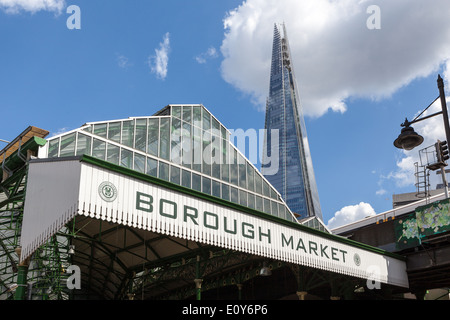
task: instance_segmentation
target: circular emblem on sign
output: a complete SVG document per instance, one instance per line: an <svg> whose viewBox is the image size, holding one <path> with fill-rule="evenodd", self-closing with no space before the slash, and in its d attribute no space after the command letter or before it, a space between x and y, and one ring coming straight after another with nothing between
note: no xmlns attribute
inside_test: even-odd
<svg viewBox="0 0 450 320"><path fill-rule="evenodd" d="M115 200L117 196L117 190L113 183L107 182L102 182L99 187L98 190L100 196L104 201L111 202Z"/></svg>
<svg viewBox="0 0 450 320"><path fill-rule="evenodd" d="M358 266L360 265L361 261L361 260L360 256L356 253L355 252L353 259L354 259L354 263Z"/></svg>

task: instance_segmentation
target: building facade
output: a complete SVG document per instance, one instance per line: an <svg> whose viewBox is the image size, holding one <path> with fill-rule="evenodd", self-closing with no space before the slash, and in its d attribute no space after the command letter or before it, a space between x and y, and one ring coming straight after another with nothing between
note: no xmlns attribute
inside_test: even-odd
<svg viewBox="0 0 450 320"><path fill-rule="evenodd" d="M286 31L284 24L275 24L271 67L269 95L266 106L265 128L267 133L265 145L266 149L263 153L263 162L261 168L262 173L273 186L278 190L290 209L301 218L315 217L322 220L322 215L306 130L299 98ZM271 154L271 150L278 150L278 154Z"/></svg>

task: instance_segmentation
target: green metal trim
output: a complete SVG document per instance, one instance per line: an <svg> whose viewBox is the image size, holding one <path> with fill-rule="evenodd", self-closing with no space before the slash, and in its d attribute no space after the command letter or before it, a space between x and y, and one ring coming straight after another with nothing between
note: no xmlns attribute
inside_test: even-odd
<svg viewBox="0 0 450 320"><path fill-rule="evenodd" d="M26 157L27 153L27 149L28 150L36 151L39 147L44 146L47 142L48 141L44 139L36 136L34 136L21 146L20 151L22 156ZM24 164L24 161L20 158L19 154L19 150L16 150L15 152L11 154L8 158L5 159L5 166L9 169L13 171L18 167ZM0 171L2 171L1 169L0 167Z"/></svg>
<svg viewBox="0 0 450 320"><path fill-rule="evenodd" d="M15 292L15 300L24 300L25 298L26 289L27 281L27 276L28 266L20 266L18 267L17 284L18 286Z"/></svg>
<svg viewBox="0 0 450 320"><path fill-rule="evenodd" d="M10 263L12 269L15 270L17 269L17 265L10 251L8 251L7 244L6 246L3 240L6 238L1 238L0 241L0 246L7 257L9 259Z"/></svg>
<svg viewBox="0 0 450 320"><path fill-rule="evenodd" d="M149 182L169 189L189 195L237 210L242 211L251 215L296 229L302 231L325 238L332 240L368 251L392 257L406 262L406 257L402 256L374 247L342 237L334 235L277 217L237 204L188 188L151 176L141 173L137 171L104 161L87 155L80 156L80 161L84 162L103 168L134 178L138 179L145 182Z"/></svg>

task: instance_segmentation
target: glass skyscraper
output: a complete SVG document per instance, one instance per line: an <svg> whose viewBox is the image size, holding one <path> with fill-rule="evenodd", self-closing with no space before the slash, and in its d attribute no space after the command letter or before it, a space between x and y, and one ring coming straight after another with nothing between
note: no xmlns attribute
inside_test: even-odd
<svg viewBox="0 0 450 320"><path fill-rule="evenodd" d="M270 183L276 188L292 211L299 215L299 219L310 217L316 217L322 221L322 215L317 188L302 110L299 99L297 87L285 25L275 23L274 32L269 95L266 106L265 128L267 132L261 169L263 174Z"/></svg>

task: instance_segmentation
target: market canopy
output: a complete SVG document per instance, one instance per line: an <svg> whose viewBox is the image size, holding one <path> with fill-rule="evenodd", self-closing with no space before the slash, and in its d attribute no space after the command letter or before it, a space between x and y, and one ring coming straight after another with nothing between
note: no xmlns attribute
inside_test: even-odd
<svg viewBox="0 0 450 320"><path fill-rule="evenodd" d="M405 260L400 256L274 216L156 178L88 156L30 160L21 241L21 261L25 260L68 222L74 219L82 220L87 229L103 221L118 226L126 226L136 229L135 236L165 239L159 246L158 250L149 251L146 259L153 260L181 254L201 245L208 245L272 259L365 279L370 279L395 286L409 287ZM133 254L127 256L132 260Z"/></svg>

